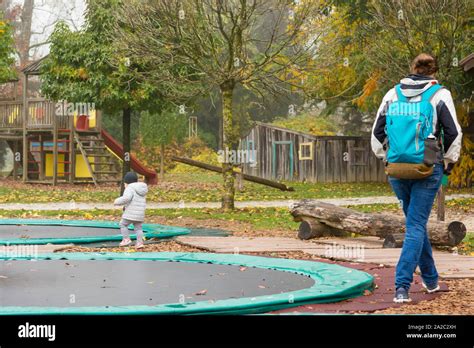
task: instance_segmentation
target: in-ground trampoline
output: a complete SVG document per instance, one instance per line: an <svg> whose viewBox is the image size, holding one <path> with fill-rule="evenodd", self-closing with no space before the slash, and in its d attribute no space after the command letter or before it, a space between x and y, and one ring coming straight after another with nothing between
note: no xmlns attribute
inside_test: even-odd
<svg viewBox="0 0 474 348"><path fill-rule="evenodd" d="M83 220L67 220L45 219L2 219L0 222L0 245L35 244L47 244L92 243L99 242L118 241L122 239L120 232L118 222ZM188 234L189 230L185 228L155 224L143 224L144 236L148 239L152 238L163 239ZM130 237L135 240L137 236L131 232Z"/></svg>
<svg viewBox="0 0 474 348"><path fill-rule="evenodd" d="M27 257L11 257L5 254L0 257L0 286L2 290L0 298L0 315L40 314L93 314L97 315L138 314L237 314L260 313L310 303L334 302L362 295L364 290L372 288L373 277L367 273L332 264L308 261L269 258L229 254L193 253L53 253L41 255L33 260Z"/></svg>

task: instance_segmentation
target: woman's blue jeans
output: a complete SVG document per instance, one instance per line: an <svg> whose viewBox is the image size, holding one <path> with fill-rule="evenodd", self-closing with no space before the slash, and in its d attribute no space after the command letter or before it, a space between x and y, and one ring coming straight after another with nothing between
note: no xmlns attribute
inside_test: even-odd
<svg viewBox="0 0 474 348"><path fill-rule="evenodd" d="M400 258L396 268L395 284L396 288L402 287L408 290L413 280L413 275L417 266L419 266L424 283L429 287L435 286L438 281L438 275L432 254L432 250L427 231L427 224L433 204L435 198L441 184L443 173L443 164L435 164L432 175L423 179L397 179L389 176L388 179L396 195L401 202L406 219L406 231Z"/></svg>

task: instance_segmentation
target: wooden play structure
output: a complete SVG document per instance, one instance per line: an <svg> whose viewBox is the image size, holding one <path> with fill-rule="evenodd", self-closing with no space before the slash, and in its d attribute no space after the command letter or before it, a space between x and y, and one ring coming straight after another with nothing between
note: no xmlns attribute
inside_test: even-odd
<svg viewBox="0 0 474 348"><path fill-rule="evenodd" d="M42 59L29 65L23 69L22 98L17 97L16 90L12 98L0 100L0 139L7 141L14 155L14 163L12 175L16 180L20 178L27 183L47 183L55 185L62 182L73 183L117 183L121 181L121 159L123 155L123 150L120 144L102 128L101 112L88 105L72 105L65 102L58 103L34 95L29 90L30 77L39 75ZM132 169L145 176L147 182L152 184L156 182L156 171L145 168L132 155L131 162Z"/></svg>

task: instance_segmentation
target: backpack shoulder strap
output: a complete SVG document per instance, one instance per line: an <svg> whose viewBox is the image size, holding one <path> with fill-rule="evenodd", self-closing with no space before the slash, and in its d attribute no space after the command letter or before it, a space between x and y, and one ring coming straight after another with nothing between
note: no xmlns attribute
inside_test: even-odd
<svg viewBox="0 0 474 348"><path fill-rule="evenodd" d="M395 87L395 90L397 95L398 101L404 102L408 102L408 98L403 95L401 89L401 84L397 84Z"/></svg>
<svg viewBox="0 0 474 348"><path fill-rule="evenodd" d="M436 93L443 88L444 88L442 85L438 84L434 84L422 94L422 101L431 101L431 100Z"/></svg>

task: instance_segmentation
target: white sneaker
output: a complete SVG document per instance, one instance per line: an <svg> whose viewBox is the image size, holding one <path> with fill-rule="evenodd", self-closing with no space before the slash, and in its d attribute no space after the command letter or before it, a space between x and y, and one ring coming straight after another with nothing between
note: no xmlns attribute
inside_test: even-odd
<svg viewBox="0 0 474 348"><path fill-rule="evenodd" d="M144 243L142 242L136 242L135 248L138 249L143 249L144 247Z"/></svg>
<svg viewBox="0 0 474 348"><path fill-rule="evenodd" d="M123 239L119 245L121 247L129 246L132 242L131 239L127 238L128 239Z"/></svg>
<svg viewBox="0 0 474 348"><path fill-rule="evenodd" d="M437 286L433 288L428 288L428 286L423 282L422 281L422 286L426 289L428 293L434 293L440 290L440 288L439 284L435 285Z"/></svg>

